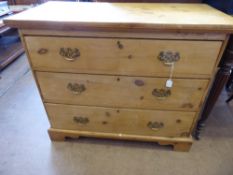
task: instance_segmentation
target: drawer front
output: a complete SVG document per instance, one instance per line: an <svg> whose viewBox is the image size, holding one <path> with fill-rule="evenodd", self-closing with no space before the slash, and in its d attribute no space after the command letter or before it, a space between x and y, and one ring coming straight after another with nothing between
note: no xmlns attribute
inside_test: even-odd
<svg viewBox="0 0 233 175"><path fill-rule="evenodd" d="M174 72L174 76L185 77L194 75L207 76L211 74L215 64L222 42L218 41L193 41L171 40L126 39L75 38L55 37L34 37L30 36L25 38L33 68L39 70L63 72L84 73L121 75L144 76L168 76L169 74L170 66L166 63L169 61L176 61Z"/></svg>
<svg viewBox="0 0 233 175"><path fill-rule="evenodd" d="M189 110L193 111L197 110L202 96L208 84L208 80L199 80L195 79L191 80L187 79L174 79L173 87L170 91L164 88L167 79L163 78L151 78L135 77L113 76L96 75L76 74L59 73L37 72L36 74L43 98L45 102L85 105L97 106L116 107L137 108L154 109L185 110Z"/></svg>
<svg viewBox="0 0 233 175"><path fill-rule="evenodd" d="M181 137L179 136L188 137L190 130L195 114L194 112L187 112L165 111L143 110L122 109L97 107L77 106L70 105L52 104L46 103L45 106L49 116L52 128L60 129L73 130L87 131L94 132L117 133L122 134L130 134L154 136Z"/></svg>

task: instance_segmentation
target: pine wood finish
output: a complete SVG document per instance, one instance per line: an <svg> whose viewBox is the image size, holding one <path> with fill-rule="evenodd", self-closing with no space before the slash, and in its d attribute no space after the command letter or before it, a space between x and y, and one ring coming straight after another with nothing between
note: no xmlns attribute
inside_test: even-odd
<svg viewBox="0 0 233 175"><path fill-rule="evenodd" d="M48 113L53 128L62 129L84 131L96 132L111 133L126 134L152 136L179 137L187 137L190 132L190 126L192 123L196 112L163 111L151 110L130 109L98 107L80 106L67 105L46 103L45 106ZM149 122L159 125L154 127Z"/></svg>
<svg viewBox="0 0 233 175"><path fill-rule="evenodd" d="M51 126L49 133L51 140L62 141L68 138L93 137L157 142L161 145L172 145L175 151L188 151L192 144L191 134L200 114L219 62L226 45L229 35L233 30L233 19L226 15L204 4L187 4L105 3L82 3L50 2L8 18L5 23L20 29L22 38L40 94L45 106ZM166 53L165 58L177 60L174 67L173 88L165 88L165 83L169 76L170 65L166 65L161 60L161 52ZM60 11L67 11L67 13L61 15Z"/></svg>
<svg viewBox="0 0 233 175"><path fill-rule="evenodd" d="M20 28L33 29L46 29L69 30L88 30L88 29L101 31L105 30L110 31L153 31L157 30L172 31L197 31L202 32L206 31L223 32L233 32L232 28L233 22L231 17L205 4L179 4L173 3L169 4L159 3L154 4L148 3L87 3L57 2L48 2L38 7L8 18L5 22L9 25ZM60 13L66 10L70 13ZM87 12L93 12L91 13L85 13ZM189 20L191 16L192 20Z"/></svg>
<svg viewBox="0 0 233 175"><path fill-rule="evenodd" d="M165 89L166 78L152 78L136 77L114 76L95 75L77 74L57 73L37 72L36 75L42 92L42 96L45 102L56 103L95 106L117 107L126 108L154 109L196 111L199 107L200 101L207 86L209 80L185 79L174 79L174 88L171 89L171 95L165 98L161 98L153 95L152 93L154 89ZM68 88L70 82L72 85L77 84L85 86L85 90L77 94L75 92ZM136 85L138 81L143 84Z"/></svg>
<svg viewBox="0 0 233 175"><path fill-rule="evenodd" d="M180 59L175 65L174 76L184 77L201 74L204 76L211 76L222 42L218 41L199 41L167 40L129 39L113 38L115 39L107 38L106 39L100 38L68 38L60 37L59 40L55 37L25 37L25 38L31 59L32 65L35 70L48 71L46 70L58 72L60 71L82 73L105 74L118 74L136 76L168 76L169 74L170 67L165 65L163 62L158 59L159 56L162 51L167 51L178 52L180 55ZM80 52L80 56L72 62L65 59L60 53L60 49L64 47L77 48ZM38 52L43 48L47 48L47 52L42 54ZM119 49L119 43L123 47ZM191 63L192 67L189 66Z"/></svg>
<svg viewBox="0 0 233 175"><path fill-rule="evenodd" d="M124 140L144 141L149 142L156 142L160 145L172 145L175 151L180 151L185 152L189 151L193 141L191 137L183 137L185 138L177 137L166 137L148 136L132 135L128 134L106 133L100 132L80 131L69 130L65 130L50 128L48 131L50 138L54 141L63 141L71 139L77 139L80 137L93 137L100 138Z"/></svg>

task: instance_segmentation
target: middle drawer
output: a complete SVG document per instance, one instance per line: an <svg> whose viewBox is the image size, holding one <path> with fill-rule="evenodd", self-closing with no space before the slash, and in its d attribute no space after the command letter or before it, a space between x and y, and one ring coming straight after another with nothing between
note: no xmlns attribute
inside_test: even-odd
<svg viewBox="0 0 233 175"><path fill-rule="evenodd" d="M202 97L208 83L208 80L186 79L173 79L173 86L170 90L165 88L165 84L167 79L163 78L128 77L122 76L89 75L85 74L50 73L46 72L36 72L36 74L43 98L45 102L69 104L76 104L81 105L114 107L131 108L175 110L196 111L198 108Z"/></svg>

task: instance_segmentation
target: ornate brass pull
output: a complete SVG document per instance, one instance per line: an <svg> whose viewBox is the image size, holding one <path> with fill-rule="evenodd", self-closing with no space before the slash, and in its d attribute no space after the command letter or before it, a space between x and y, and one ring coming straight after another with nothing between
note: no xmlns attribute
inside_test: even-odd
<svg viewBox="0 0 233 175"><path fill-rule="evenodd" d="M42 55L47 53L48 51L48 49L42 48L41 48L36 52L41 55Z"/></svg>
<svg viewBox="0 0 233 175"><path fill-rule="evenodd" d="M157 131L164 127L164 123L162 122L153 122L149 121L147 125L147 127L155 131Z"/></svg>
<svg viewBox="0 0 233 175"><path fill-rule="evenodd" d="M78 116L74 116L73 119L76 123L85 124L89 123L89 119L87 117L83 117L79 116L78 118Z"/></svg>
<svg viewBox="0 0 233 175"><path fill-rule="evenodd" d="M170 65L175 62L179 61L180 57L180 56L179 52L163 51L161 51L158 57L158 59L164 63L166 65Z"/></svg>
<svg viewBox="0 0 233 175"><path fill-rule="evenodd" d="M171 90L169 89L155 89L152 91L152 95L160 99L163 99L170 96L171 94Z"/></svg>
<svg viewBox="0 0 233 175"><path fill-rule="evenodd" d="M86 88L84 84L72 83L68 83L67 88L68 89L71 91L72 91L72 93L80 95L78 94L80 94L86 90Z"/></svg>
<svg viewBox="0 0 233 175"><path fill-rule="evenodd" d="M74 49L68 48L60 48L60 50L59 54L64 57L65 60L70 61L74 61L80 56L80 52L79 49L75 48Z"/></svg>

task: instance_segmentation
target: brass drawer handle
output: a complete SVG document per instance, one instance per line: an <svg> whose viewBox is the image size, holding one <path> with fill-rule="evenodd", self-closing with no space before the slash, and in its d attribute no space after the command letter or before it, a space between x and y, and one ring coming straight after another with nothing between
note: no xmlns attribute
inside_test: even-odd
<svg viewBox="0 0 233 175"><path fill-rule="evenodd" d="M180 57L180 56L179 52L163 51L161 51L158 57L158 59L164 63L166 65L171 65L171 64L176 62L179 61Z"/></svg>
<svg viewBox="0 0 233 175"><path fill-rule="evenodd" d="M164 128L164 123L162 122L153 122L149 121L147 125L147 127L153 130L153 131L157 131L163 128Z"/></svg>
<svg viewBox="0 0 233 175"><path fill-rule="evenodd" d="M60 50L59 54L64 57L65 60L70 61L75 61L79 56L80 58L80 53L79 49L75 48L74 49L70 48L60 48Z"/></svg>
<svg viewBox="0 0 233 175"><path fill-rule="evenodd" d="M45 48L41 48L36 52L41 55L42 55L47 53L48 51L49 50Z"/></svg>
<svg viewBox="0 0 233 175"><path fill-rule="evenodd" d="M159 89L155 88L152 92L152 95L160 99L163 99L170 96L171 94L171 90L169 89Z"/></svg>
<svg viewBox="0 0 233 175"><path fill-rule="evenodd" d="M74 116L73 119L73 121L77 122L75 123L85 124L89 123L89 119L87 117L83 117L79 116L78 118L78 116Z"/></svg>
<svg viewBox="0 0 233 175"><path fill-rule="evenodd" d="M67 88L67 89L71 91L72 93L80 95L78 94L80 94L86 90L86 88L84 84L72 83L68 83Z"/></svg>

